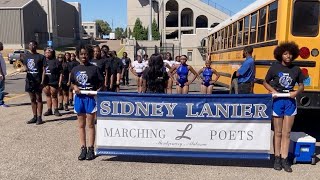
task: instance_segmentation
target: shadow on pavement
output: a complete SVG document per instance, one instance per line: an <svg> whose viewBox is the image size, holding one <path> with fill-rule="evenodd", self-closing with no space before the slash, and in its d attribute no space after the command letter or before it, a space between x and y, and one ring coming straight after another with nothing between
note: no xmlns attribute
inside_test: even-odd
<svg viewBox="0 0 320 180"><path fill-rule="evenodd" d="M131 162L152 163L173 164L180 164L195 165L216 166L226 166L245 167L249 167L268 168L273 168L273 165L271 160L250 160L244 159L246 160L234 159L215 159L193 158L179 158L173 157L175 158L169 157L155 157L133 156L115 156L117 157L112 157L108 159L102 159L102 161L112 161Z"/></svg>
<svg viewBox="0 0 320 180"><path fill-rule="evenodd" d="M13 104L9 104L8 103L9 107L13 107L26 106L30 106L31 105L30 101L29 103L23 103Z"/></svg>
<svg viewBox="0 0 320 180"><path fill-rule="evenodd" d="M46 123L51 123L61 121L72 121L77 120L77 116L75 115L73 116L67 117L54 119L52 120L45 120Z"/></svg>

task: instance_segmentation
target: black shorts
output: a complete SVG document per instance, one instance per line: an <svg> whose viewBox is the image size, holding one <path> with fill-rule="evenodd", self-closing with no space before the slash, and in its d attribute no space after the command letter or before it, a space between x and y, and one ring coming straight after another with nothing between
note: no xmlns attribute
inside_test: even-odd
<svg viewBox="0 0 320 180"><path fill-rule="evenodd" d="M42 88L39 82L30 82L26 81L25 88L25 92L32 93L42 93Z"/></svg>
<svg viewBox="0 0 320 180"><path fill-rule="evenodd" d="M62 83L61 85L61 89L64 91L69 91L70 88L71 87L66 84L68 83Z"/></svg>
<svg viewBox="0 0 320 180"><path fill-rule="evenodd" d="M109 86L107 87L107 91L112 92L116 92L118 86L119 88L119 85L114 84L112 88L109 88Z"/></svg>
<svg viewBox="0 0 320 180"><path fill-rule="evenodd" d="M246 83L242 83L238 84L238 94L252 94L253 92L253 87L254 83L252 82L248 82Z"/></svg>

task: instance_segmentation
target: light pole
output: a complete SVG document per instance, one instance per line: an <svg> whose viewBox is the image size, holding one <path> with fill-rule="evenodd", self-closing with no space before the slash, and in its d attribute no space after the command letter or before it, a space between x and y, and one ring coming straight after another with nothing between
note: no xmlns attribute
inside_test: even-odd
<svg viewBox="0 0 320 180"><path fill-rule="evenodd" d="M152 0L149 0L150 8L150 19L148 31L148 40L151 41L152 41Z"/></svg>

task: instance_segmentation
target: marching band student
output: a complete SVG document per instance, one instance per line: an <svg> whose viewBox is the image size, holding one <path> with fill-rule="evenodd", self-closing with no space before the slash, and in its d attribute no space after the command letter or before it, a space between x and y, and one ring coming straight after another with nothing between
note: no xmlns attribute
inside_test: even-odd
<svg viewBox="0 0 320 180"><path fill-rule="evenodd" d="M174 81L176 81L177 87L177 94L188 94L189 90L189 85L199 76L192 66L188 65L187 64L187 57L186 55L182 55L180 58L181 63L179 66L175 66L171 69L169 74ZM189 72L193 73L194 75L193 79L190 81L188 81L188 78ZM173 75L174 75L174 72L176 72L178 76L178 79L176 80Z"/></svg>
<svg viewBox="0 0 320 180"><path fill-rule="evenodd" d="M174 66L175 62L176 61L173 61L172 57L170 52L167 52L165 57L164 64L164 65L166 68L167 73L169 73L170 69ZM166 93L168 94L172 94L173 79L170 77L168 81L168 83Z"/></svg>
<svg viewBox="0 0 320 180"><path fill-rule="evenodd" d="M58 110L63 110L63 92L61 86L61 80L60 78L58 92ZM59 54L57 58L58 62L59 61L61 68L61 73L62 73L62 64L64 62L65 56L63 54ZM61 74L61 79L62 78L62 74Z"/></svg>
<svg viewBox="0 0 320 180"><path fill-rule="evenodd" d="M93 49L94 53L93 55L93 59L89 62L92 64L98 67L99 71L104 78L106 71L106 59L102 59L101 56L101 50L99 46L95 46Z"/></svg>
<svg viewBox="0 0 320 180"><path fill-rule="evenodd" d="M70 57L71 57L69 52L69 55L67 55L63 56L63 54L59 54L58 57L58 59L62 59L62 65L61 63L62 69L62 75L60 81L60 88L61 92L59 92L59 97L61 93L62 98L61 98L62 100L59 106L62 106L64 101L64 109L65 111L69 111L68 104L69 106L69 93L70 85L68 84L70 71L69 67L68 58L67 60L68 57L70 61L71 60ZM66 56L67 58L65 58Z"/></svg>
<svg viewBox="0 0 320 180"><path fill-rule="evenodd" d="M137 60L133 62L130 69L132 73L136 76L137 88L137 92L140 93L142 92L142 76L144 69L145 71L146 66L145 62L144 64L140 55L137 55Z"/></svg>
<svg viewBox="0 0 320 180"><path fill-rule="evenodd" d="M105 85L107 86L107 91L115 92L119 92L120 90L120 80L121 76L123 73L122 62L117 56L115 51L110 51L109 56L111 57L107 59L106 66L107 77L105 81Z"/></svg>
<svg viewBox="0 0 320 180"><path fill-rule="evenodd" d="M76 57L77 56L73 53L71 53L71 60L68 64L70 73L72 69L80 64L77 60ZM70 87L69 96L69 105L72 106L73 106L73 96L74 98L72 83L71 85L70 78L70 74L69 77L69 81L67 85L71 86Z"/></svg>
<svg viewBox="0 0 320 180"><path fill-rule="evenodd" d="M175 57L175 63L173 64L177 65L180 65L181 64L180 60L180 56L179 55Z"/></svg>
<svg viewBox="0 0 320 180"><path fill-rule="evenodd" d="M92 65L89 61L93 56L93 49L89 46L80 46L76 52L81 64L76 67L72 69L70 79L74 90L76 94L75 99L74 109L77 114L77 117L79 125L79 129L81 148L81 152L77 160L91 160L95 158L94 153L95 131L94 119L94 115L97 109L95 100L94 96L81 94L80 93L81 90L95 91L99 91L102 86L103 78L97 66ZM87 150L86 137L86 124L88 127L88 133L89 139L88 148Z"/></svg>
<svg viewBox="0 0 320 180"><path fill-rule="evenodd" d="M101 55L102 59L106 59L110 58L109 53L109 46L105 45L104 44L101 48Z"/></svg>
<svg viewBox="0 0 320 180"><path fill-rule="evenodd" d="M28 92L30 97L32 109L34 117L26 123L28 124L35 123L39 125L43 123L42 118L43 104L42 99L42 95L43 79L42 77L44 69L44 65L45 57L37 52L37 48L38 44L37 42L33 40L29 42L29 48L31 52L31 53L26 54L26 55L23 61L23 65L25 65L18 71L22 72L25 71L27 72L26 79L25 91Z"/></svg>
<svg viewBox="0 0 320 180"><path fill-rule="evenodd" d="M127 85L128 87L129 83L129 70L131 67L130 68L131 64L131 60L128 56L127 52L123 52L122 62L123 66L123 76L122 81L123 85Z"/></svg>
<svg viewBox="0 0 320 180"><path fill-rule="evenodd" d="M48 116L53 115L52 106L54 109L54 115L57 116L61 116L61 115L58 109L58 93L59 85L61 77L60 78L62 69L61 64L56 58L55 53L55 51L49 47L45 49L45 54L46 60L44 61L44 65L45 69L43 73L43 83L45 86L43 90L46 96L48 110L44 114L44 116Z"/></svg>
<svg viewBox="0 0 320 180"><path fill-rule="evenodd" d="M280 170L283 168L287 172L292 172L291 166L288 160L288 155L290 140L290 134L294 121L297 111L296 96L304 91L304 85L303 83L304 77L299 67L292 64L292 63L299 55L299 50L298 46L293 42L286 42L280 44L274 51L274 56L278 63L273 64L270 68L265 78L264 85L266 89L273 93L290 93L290 97L276 97L273 101L273 114L274 136L274 147L275 153L274 170ZM298 83L298 89L296 90L293 89L296 83Z"/></svg>
<svg viewBox="0 0 320 180"><path fill-rule="evenodd" d="M211 62L210 60L206 60L205 63L205 67L201 68L198 73L200 78L202 79L201 88L201 93L204 94L212 94L213 86L214 83L218 80L220 76L218 72L215 69L211 68ZM212 77L215 73L216 76L214 80L212 80ZM202 77L200 76L202 73Z"/></svg>
<svg viewBox="0 0 320 180"><path fill-rule="evenodd" d="M150 57L149 63L149 67L147 67L143 73L142 80L143 78L142 85L142 92L145 93L165 93L167 82L169 78L169 77L164 66L163 60L161 56L159 54L155 54Z"/></svg>

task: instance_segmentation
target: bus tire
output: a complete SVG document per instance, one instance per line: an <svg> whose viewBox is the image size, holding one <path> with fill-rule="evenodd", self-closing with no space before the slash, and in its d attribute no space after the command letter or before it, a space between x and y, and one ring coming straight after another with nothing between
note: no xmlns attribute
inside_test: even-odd
<svg viewBox="0 0 320 180"><path fill-rule="evenodd" d="M239 79L235 78L231 81L230 92L230 94L238 94L238 80Z"/></svg>

